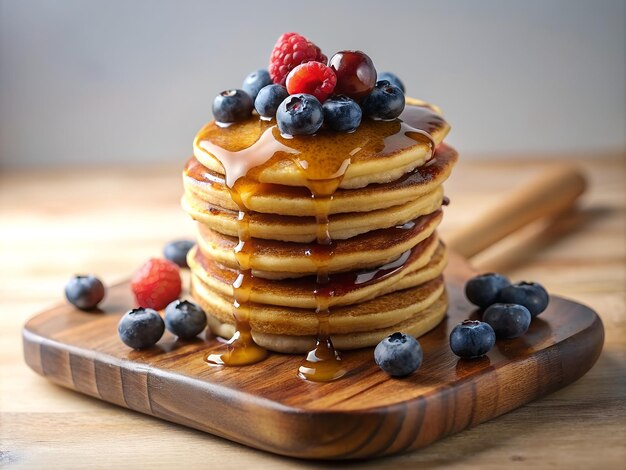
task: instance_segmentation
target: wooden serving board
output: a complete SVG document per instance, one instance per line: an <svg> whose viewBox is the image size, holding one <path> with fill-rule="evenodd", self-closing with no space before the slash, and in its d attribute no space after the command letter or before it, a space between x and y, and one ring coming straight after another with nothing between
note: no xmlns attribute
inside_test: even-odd
<svg viewBox="0 0 626 470"><path fill-rule="evenodd" d="M210 367L202 359L207 350L219 342L212 337L181 342L168 333L155 347L144 351L131 351L118 339L116 326L120 316L134 305L129 285L125 283L110 288L101 313L84 313L64 304L36 316L25 325L23 335L25 360L31 368L55 383L120 406L217 435L256 448L292 457L323 459L354 459L393 454L423 447L444 437L493 418L573 382L589 370L599 356L603 344L604 332L600 318L586 306L554 296L547 311L533 321L527 334L515 340L499 341L486 358L460 361L449 349L448 338L451 329L462 320L476 317L477 312L463 297L463 281L474 274L462 257L453 254L445 277L451 301L447 319L435 329L420 339L424 352L424 365L408 378L391 379L374 364L372 348L342 354L350 375L332 383L310 383L297 378L296 373L302 357L273 354L264 362L241 368Z"/></svg>

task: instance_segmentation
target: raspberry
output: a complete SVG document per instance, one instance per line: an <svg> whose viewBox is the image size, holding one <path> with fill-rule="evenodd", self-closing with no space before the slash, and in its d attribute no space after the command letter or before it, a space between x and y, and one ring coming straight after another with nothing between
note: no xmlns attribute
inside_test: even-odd
<svg viewBox="0 0 626 470"><path fill-rule="evenodd" d="M329 67L319 62L312 61L297 66L288 74L286 82L287 89L290 94L304 93L314 95L320 102L324 102L332 93L337 82L337 78L335 72Z"/></svg>
<svg viewBox="0 0 626 470"><path fill-rule="evenodd" d="M164 308L171 302L175 300L180 296L182 284L178 266L172 262L164 259L152 258L137 270L134 274L131 280L131 288L136 298L138 305L145 308L149 308L160 310Z"/></svg>
<svg viewBox="0 0 626 470"><path fill-rule="evenodd" d="M273 82L281 85L285 85L286 78L290 71L299 65L306 62L315 61L325 63L327 62L327 58L316 45L311 42L306 38L294 32L289 32L282 35L277 41L272 51L270 59L269 72Z"/></svg>

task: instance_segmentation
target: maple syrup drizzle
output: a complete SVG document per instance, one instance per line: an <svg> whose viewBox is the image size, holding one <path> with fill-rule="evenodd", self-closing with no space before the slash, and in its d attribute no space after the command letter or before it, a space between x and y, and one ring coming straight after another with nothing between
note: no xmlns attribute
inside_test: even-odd
<svg viewBox="0 0 626 470"><path fill-rule="evenodd" d="M242 194L236 185L230 189L231 196L239 208L237 223L239 242L234 250L235 256L239 267L238 274L232 285L233 291L233 299L232 313L235 320L235 332L231 339L221 349L208 354L205 358L207 362L214 365L241 366L253 364L261 361L267 357L267 350L257 345L252 338L252 332L250 324L251 309L250 298L254 283L254 277L252 273L251 261L255 251L254 240L250 235L249 220L249 213L242 200Z"/></svg>
<svg viewBox="0 0 626 470"><path fill-rule="evenodd" d="M436 232L400 255L394 260L377 267L329 274L329 283L333 285L334 297L346 294L359 288L375 284L395 274L409 266L427 250L437 238ZM239 272L216 261L209 261L199 249L196 253L196 260L210 276L215 277L226 283L233 283ZM262 288L273 289L272 284L278 282L284 285L289 289L301 287L308 288L313 292L317 281L317 276L305 276L303 277L274 280L255 277L255 282ZM414 221L385 230L418 232L422 231L427 225L423 222L431 216L422 216ZM308 248L303 251L304 256L311 256L313 248Z"/></svg>
<svg viewBox="0 0 626 470"><path fill-rule="evenodd" d="M298 370L299 377L310 381L326 382L338 379L348 371L342 366L340 353L333 346L330 334L330 303L335 294L335 285L330 282L329 265L334 253L334 243L331 236L329 214L333 196L341 181L349 164L342 164L334 178L327 181L309 181L309 188L315 205L317 231L316 243L309 252L312 256L316 269L316 280L314 292L316 307L315 313L318 321L316 344L314 348L307 353L306 357Z"/></svg>
<svg viewBox="0 0 626 470"><path fill-rule="evenodd" d="M233 284L233 314L236 331L224 350L207 354L206 362L219 365L244 365L262 361L267 355L266 350L255 344L252 337L250 323L251 310L250 295L255 286L251 265L255 253L254 238L250 235L249 216L246 199L262 190L261 175L272 163L289 160L296 164L305 185L310 191L315 206L317 229L317 242L309 252L316 266L315 300L318 323L316 345L307 355L298 372L299 377L314 381L329 381L337 379L346 373L339 354L332 345L330 333L330 304L335 292L329 276L328 267L333 255L334 245L329 228L329 213L333 197L353 159L358 158L365 160L391 154L413 146L418 142L426 144L429 150L428 160L432 158L436 147L432 132L446 126L442 117L426 106L407 106L399 119L388 121L364 121L355 132L341 135L339 140L335 132L321 131L318 135L289 138L281 136L274 122L261 120L255 117L223 128L212 122L198 134L193 146L207 152L219 160L224 169L226 185L239 209L238 222L238 244L234 251L239 267L237 278Z"/></svg>

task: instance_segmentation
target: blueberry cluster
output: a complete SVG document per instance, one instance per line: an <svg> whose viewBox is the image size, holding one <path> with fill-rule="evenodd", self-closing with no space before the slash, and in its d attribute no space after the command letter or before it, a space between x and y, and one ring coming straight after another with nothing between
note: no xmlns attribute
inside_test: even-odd
<svg viewBox="0 0 626 470"><path fill-rule="evenodd" d="M496 273L486 273L470 279L465 285L465 294L469 301L482 309L482 321L473 321L467 320L455 327L452 331L450 337L450 346L453 352L462 358L471 358L480 357L487 353L494 345L496 339L510 339L522 336L528 329L533 318L541 313L547 308L549 301L549 296L544 287L537 283L525 282L513 284L505 277Z"/></svg>
<svg viewBox="0 0 626 470"><path fill-rule="evenodd" d="M360 51L341 51L329 59L328 65L314 61L299 64L287 75L285 85L273 82L268 71L264 69L254 71L245 78L241 89L226 90L218 95L213 102L213 115L218 123L230 123L247 119L254 109L261 119L275 119L281 133L286 136L315 134L323 126L332 131L350 132L358 128L364 116L375 120L389 120L397 118L405 107L404 85L394 73L385 72L378 75L370 58Z"/></svg>
<svg viewBox="0 0 626 470"><path fill-rule="evenodd" d="M164 320L156 310L141 307L130 310L123 316L118 324L118 333L122 342L134 349L143 349L155 345L161 338L166 327L173 334L183 340L193 339L205 329L207 321L205 312L197 305L186 300L175 300L166 307Z"/></svg>
<svg viewBox="0 0 626 470"><path fill-rule="evenodd" d="M487 273L475 277L466 282L465 293L470 302L484 310L482 320L466 320L454 327L449 338L450 347L457 356L468 359L482 357L492 349L497 339L510 339L519 337L527 331L532 319L548 308L549 296L546 290L538 283L521 282L513 285L505 276L494 273ZM419 342L411 336L398 332L382 340L375 349L374 356L376 364L389 375L398 377L409 375L421 366L423 353Z"/></svg>

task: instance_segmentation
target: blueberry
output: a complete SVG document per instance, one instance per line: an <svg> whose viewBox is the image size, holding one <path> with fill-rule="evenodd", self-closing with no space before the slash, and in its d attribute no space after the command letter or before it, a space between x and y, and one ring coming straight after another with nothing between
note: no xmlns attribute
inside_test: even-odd
<svg viewBox="0 0 626 470"><path fill-rule="evenodd" d="M216 121L224 123L230 123L246 119L251 114L253 107L253 102L251 98L245 91L237 89L224 91L215 97L212 109Z"/></svg>
<svg viewBox="0 0 626 470"><path fill-rule="evenodd" d="M409 375L421 366L423 358L423 352L419 343L414 337L398 332L396 332L381 341L376 347L374 353L375 362L383 371L390 375L399 377Z"/></svg>
<svg viewBox="0 0 626 470"><path fill-rule="evenodd" d="M453 352L458 356L464 358L476 358L484 356L495 345L496 337L494 330L488 323L472 320L466 320L453 328L449 338L450 346Z"/></svg>
<svg viewBox="0 0 626 470"><path fill-rule="evenodd" d="M487 308L483 314L483 321L489 324L493 329L497 337L505 339L516 338L522 335L528 330L531 320L531 315L528 309L522 305L512 304L496 303Z"/></svg>
<svg viewBox="0 0 626 470"><path fill-rule="evenodd" d="M280 105L289 95L288 91L283 85L273 84L262 88L259 92L254 103L255 109L260 116L268 118L272 118L276 116L277 109Z"/></svg>
<svg viewBox="0 0 626 470"><path fill-rule="evenodd" d="M320 128L323 123L324 116L321 103L314 96L307 94L295 94L287 97L280 105L277 111L277 122L280 132L287 135L292 135L314 134Z"/></svg>
<svg viewBox="0 0 626 470"><path fill-rule="evenodd" d="M104 297L105 293L105 289L103 283L96 277L92 275L76 275L69 280L65 287L65 296L70 303L80 309L85 310L89 310L95 308Z"/></svg>
<svg viewBox="0 0 626 470"><path fill-rule="evenodd" d="M389 82L393 85L399 88L403 93L407 93L405 87L403 83L397 75L391 72L381 72L378 75L377 81L381 81L385 80Z"/></svg>
<svg viewBox="0 0 626 470"><path fill-rule="evenodd" d="M465 295L471 303L481 308L485 308L497 302L499 297L498 296L501 290L510 285L510 281L505 277L496 273L485 273L477 276L467 281L465 288Z"/></svg>
<svg viewBox="0 0 626 470"><path fill-rule="evenodd" d="M118 324L118 333L122 341L128 346L134 349L141 349L150 347L157 343L162 336L165 328L163 320L157 311L149 308L138 307L129 311L123 316Z"/></svg>
<svg viewBox="0 0 626 470"><path fill-rule="evenodd" d="M533 318L543 312L547 308L549 301L549 297L548 293L544 287L537 283L529 282L521 282L509 286L501 290L498 301L506 303L513 303L525 306L529 311Z"/></svg>
<svg viewBox="0 0 626 470"><path fill-rule="evenodd" d="M398 117L402 112L405 106L405 98L401 89L393 85L388 80L383 80L377 82L375 87L370 94L365 99L363 103L363 113L373 119L389 120Z"/></svg>
<svg viewBox="0 0 626 470"><path fill-rule="evenodd" d="M344 96L337 96L329 99L323 104L324 117L324 121L329 128L335 131L350 131L354 130L360 125L362 117L362 111L360 107L355 101L348 97Z"/></svg>
<svg viewBox="0 0 626 470"><path fill-rule="evenodd" d="M195 242L191 240L182 239L173 241L166 244L163 249L163 254L166 259L175 263L180 267L188 267L186 258L189 251L195 244Z"/></svg>
<svg viewBox="0 0 626 470"><path fill-rule="evenodd" d="M207 322L206 313L197 305L186 300L175 300L168 305L165 310L165 326L171 333L182 339L192 339L205 329Z"/></svg>
<svg viewBox="0 0 626 470"><path fill-rule="evenodd" d="M242 89L250 96L253 101L255 100L260 90L264 87L273 83L270 77L268 70L264 69L260 69L249 74L244 80L242 85Z"/></svg>

